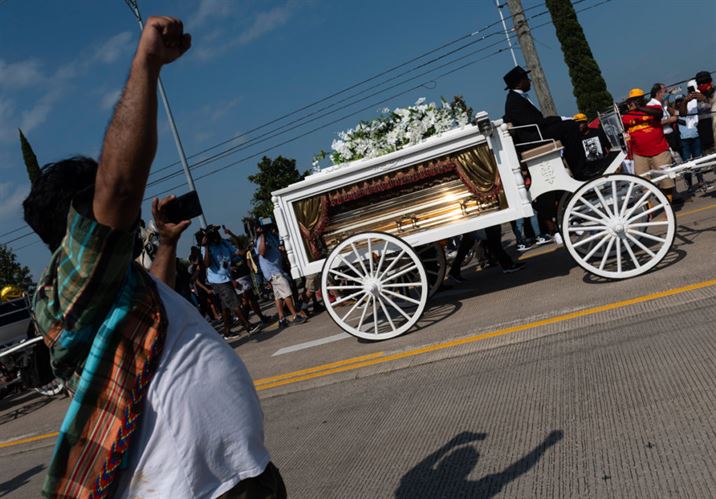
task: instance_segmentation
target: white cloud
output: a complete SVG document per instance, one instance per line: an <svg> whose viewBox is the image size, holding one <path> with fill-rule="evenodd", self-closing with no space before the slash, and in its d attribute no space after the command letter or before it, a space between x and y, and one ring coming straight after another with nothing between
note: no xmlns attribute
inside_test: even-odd
<svg viewBox="0 0 716 499"><path fill-rule="evenodd" d="M232 9L235 4L229 0L201 0L196 13L190 19L187 27L193 30L204 25L204 24L213 19L223 19L232 14Z"/></svg>
<svg viewBox="0 0 716 499"><path fill-rule="evenodd" d="M276 29L286 23L292 14L293 8L293 2L289 2L282 6L275 7L266 12L259 13L251 26L238 37L238 45L245 45L265 34Z"/></svg>
<svg viewBox="0 0 716 499"><path fill-rule="evenodd" d="M105 110L110 109L114 106L117 101L118 101L121 94L121 89L117 89L107 93L102 97L101 102L101 109Z"/></svg>
<svg viewBox="0 0 716 499"><path fill-rule="evenodd" d="M60 88L55 88L46 94L37 101L33 107L21 113L19 127L26 133L30 131L45 122L54 105L64 91Z"/></svg>
<svg viewBox="0 0 716 499"><path fill-rule="evenodd" d="M0 87L13 88L22 88L42 82L44 77L41 71L39 62L34 60L28 60L10 63L0 59Z"/></svg>
<svg viewBox="0 0 716 499"><path fill-rule="evenodd" d="M131 52L135 47L135 38L131 31L125 31L111 37L96 49L91 60L107 64L110 64L116 61L122 56Z"/></svg>
<svg viewBox="0 0 716 499"><path fill-rule="evenodd" d="M19 213L22 202L28 194L29 188L28 186L18 186L11 182L0 182L0 220L3 220L16 217Z"/></svg>

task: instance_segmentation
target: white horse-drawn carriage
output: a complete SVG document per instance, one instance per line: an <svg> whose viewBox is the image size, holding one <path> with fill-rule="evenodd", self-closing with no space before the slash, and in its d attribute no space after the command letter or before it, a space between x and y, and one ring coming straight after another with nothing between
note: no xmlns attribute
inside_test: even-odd
<svg viewBox="0 0 716 499"><path fill-rule="evenodd" d="M584 182L575 180L564 165L559 142L544 141L518 155L509 124L490 120L485 112L477 114L474 124L455 129L386 155L325 169L273 194L275 220L287 252L294 278L319 273L324 302L331 317L344 331L367 340L384 340L404 333L419 321L429 297L436 292L445 277L446 267L443 240L462 234L534 215L532 201L545 193L562 190L571 193L560 208L561 228L565 247L573 259L586 271L606 279L622 279L638 276L654 268L668 253L676 232L675 216L667 198L652 180L618 172L626 155L620 146L621 123L617 111L602 118L612 146L606 170L600 177ZM672 176L683 170L710 167L716 162L715 156L669 169L662 174ZM521 170L526 166L532 179L527 190Z"/></svg>

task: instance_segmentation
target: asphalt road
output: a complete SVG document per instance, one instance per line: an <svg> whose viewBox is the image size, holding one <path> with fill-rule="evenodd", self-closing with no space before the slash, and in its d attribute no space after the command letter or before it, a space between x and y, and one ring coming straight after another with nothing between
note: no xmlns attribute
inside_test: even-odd
<svg viewBox="0 0 716 499"><path fill-rule="evenodd" d="M491 269L467 274L467 284L438 293L415 332L386 342L366 343L342 336L325 313L281 332L271 329L255 337L237 339L234 345L254 376L264 407L268 445L293 498L381 497L716 497L716 480L711 471L716 463L713 366L716 305L716 198L708 194L690 201L677 214L679 230L673 251L656 271L629 281L601 282L590 278L570 261L565 251L552 247L522 255L529 264L525 271L505 276ZM27 394L0 401L0 497L36 497L66 403Z"/></svg>

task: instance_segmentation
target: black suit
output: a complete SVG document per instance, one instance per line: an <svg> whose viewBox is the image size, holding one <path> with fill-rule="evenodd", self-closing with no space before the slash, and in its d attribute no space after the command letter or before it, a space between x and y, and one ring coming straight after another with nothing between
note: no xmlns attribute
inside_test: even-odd
<svg viewBox="0 0 716 499"><path fill-rule="evenodd" d="M586 160L581 142L578 124L571 120L563 121L560 117L554 116L546 117L526 98L513 90L509 90L506 101L504 120L514 126L520 126L533 124L538 125L543 138L560 140L564 147L565 158L575 178L581 178ZM539 135L534 127L515 130L514 135L516 143L536 141L540 140Z"/></svg>

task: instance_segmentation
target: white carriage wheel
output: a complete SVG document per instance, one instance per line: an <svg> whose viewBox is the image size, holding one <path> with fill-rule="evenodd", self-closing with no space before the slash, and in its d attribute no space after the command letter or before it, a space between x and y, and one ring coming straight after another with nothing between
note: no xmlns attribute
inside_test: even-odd
<svg viewBox="0 0 716 499"><path fill-rule="evenodd" d="M328 256L323 267L321 279L322 292L327 310L336 324L351 335L368 340L382 340L399 336L411 328L419 319L425 307L429 289L427 276L419 257L412 247L399 238L380 232L368 232L351 236L335 247ZM329 294L333 295L334 301L329 298Z"/></svg>
<svg viewBox="0 0 716 499"><path fill-rule="evenodd" d="M424 268L427 277L429 289L428 292L428 298L431 298L438 290L444 281L447 270L447 263L444 249L442 245L436 242L420 246L415 249Z"/></svg>
<svg viewBox="0 0 716 499"><path fill-rule="evenodd" d="M613 174L589 181L577 190L566 205L562 228L564 243L570 254L579 265L592 274L609 279L624 279L640 275L652 269L666 256L672 245L676 230L675 214L667 198L657 186L644 178L623 174Z"/></svg>

